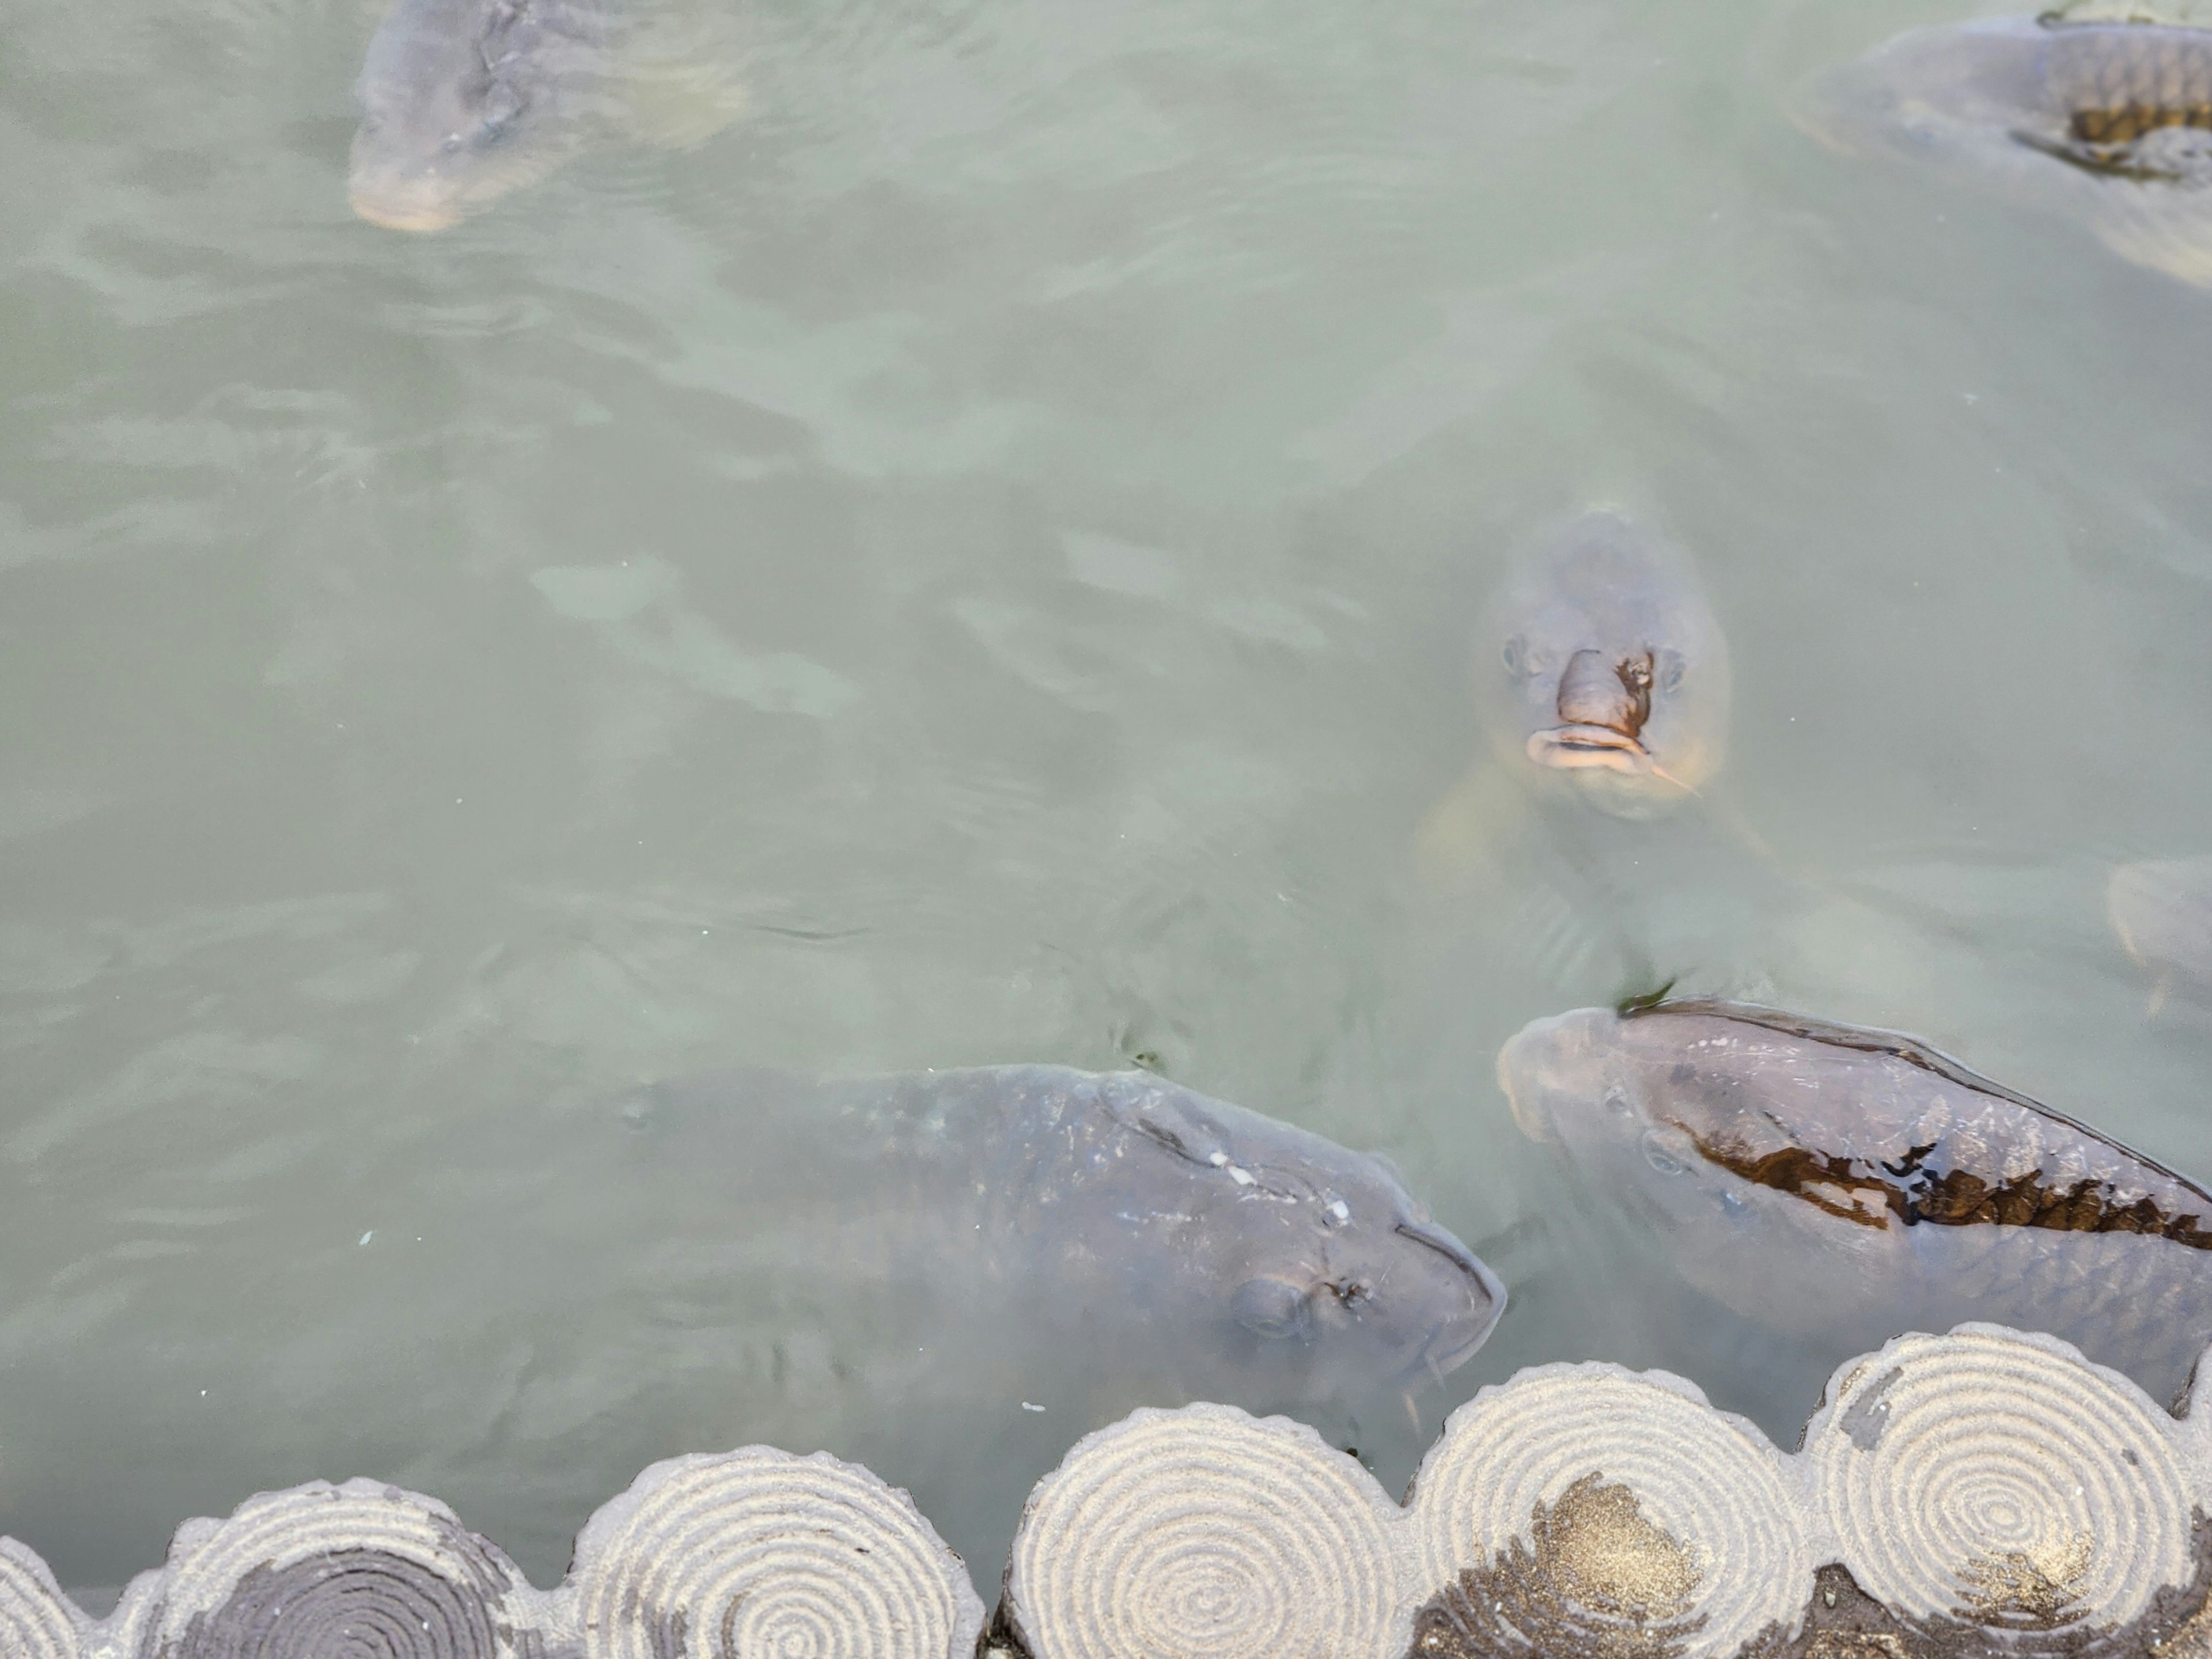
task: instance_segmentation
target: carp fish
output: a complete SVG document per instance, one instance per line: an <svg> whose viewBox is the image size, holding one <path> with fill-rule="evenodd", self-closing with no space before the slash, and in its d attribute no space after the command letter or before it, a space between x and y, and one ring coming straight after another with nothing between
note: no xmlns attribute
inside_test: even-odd
<svg viewBox="0 0 2212 1659"><path fill-rule="evenodd" d="M1698 1290L1760 1324L1856 1352L1870 1352L1895 1334L1983 1320L2053 1333L2166 1399L2182 1388L2212 1333L2212 1193L2081 1123L1977 1075L1913 1038L1726 1002L1685 1001L1626 1012L1588 1008L1531 1023L1502 1048L1497 1070L1518 1126L1532 1139L1559 1144L1588 1178L1641 1214L1661 1235L1677 1268Z"/></svg>
<svg viewBox="0 0 2212 1659"><path fill-rule="evenodd" d="M578 154L613 137L638 137L673 147L698 143L733 118L742 105L719 23L653 0L397 0L369 42L356 88L362 114L350 150L349 198L356 214L374 225L416 232L447 228L509 192L544 178Z"/></svg>
<svg viewBox="0 0 2212 1659"><path fill-rule="evenodd" d="M533 1565L556 1574L574 1528L654 1458L757 1442L855 1458L914 1494L969 1560L1001 1559L1025 1492L1081 1434L1138 1406L1208 1399L1297 1413L1368 1455L1411 1460L1419 1449L1407 1401L1465 1363L1487 1338L1507 1301L1498 1278L1423 1208L1386 1162L1152 1076L1021 1066L828 1081L767 1072L712 1076L550 1103L519 1134L511 1113L454 1126L433 1166L361 1197L374 1211L298 1253L118 1266L135 1291L126 1363L104 1368L117 1469L164 1492L215 1466L226 1492L367 1467L441 1494ZM36 1313L15 1304L0 1321L0 1367L11 1410L85 1387L79 1340L32 1340ZM87 1477L81 1449L58 1444L10 1462L10 1481L66 1491Z"/></svg>
<svg viewBox="0 0 2212 1659"><path fill-rule="evenodd" d="M1598 808L1620 817L1643 818L1674 807L1711 778L1723 763L1731 695L1725 641L1680 551L1609 511L1592 511L1537 548L1492 601L1480 637L1490 648L1490 661L1478 664L1475 688L1499 758L1553 774Z"/></svg>
<svg viewBox="0 0 2212 1659"><path fill-rule="evenodd" d="M779 1171L760 1212L792 1221L793 1205L826 1206L809 1220L835 1231L842 1272L874 1260L887 1280L923 1261L966 1294L984 1287L1048 1323L1070 1316L1129 1363L1150 1349L1211 1385L1313 1401L1376 1389L1413 1389L1438 1380L1474 1355L1504 1310L1506 1291L1489 1268L1432 1219L1386 1162L1141 1072L1094 1074L1042 1065L928 1073L801 1089L757 1073L654 1085L626 1103L624 1119L640 1133L688 1138L743 1126L745 1167Z"/></svg>
<svg viewBox="0 0 2212 1659"><path fill-rule="evenodd" d="M1800 127L1835 151L1905 159L2019 204L2076 219L2120 257L2197 286L2212 286L2212 31L2155 21L2046 18L1990 18L1911 31L1808 80L1790 99L1790 112Z"/></svg>
<svg viewBox="0 0 2212 1659"><path fill-rule="evenodd" d="M1592 509L1537 540L1522 553L1487 605L1475 635L1474 693L1491 754L1429 813L1420 833L1425 860L1441 872L1498 836L1507 820L1532 798L1578 801L1613 817L1643 821L1670 812L1698 794L1723 765L1732 698L1727 641L1684 553L1610 509Z"/></svg>

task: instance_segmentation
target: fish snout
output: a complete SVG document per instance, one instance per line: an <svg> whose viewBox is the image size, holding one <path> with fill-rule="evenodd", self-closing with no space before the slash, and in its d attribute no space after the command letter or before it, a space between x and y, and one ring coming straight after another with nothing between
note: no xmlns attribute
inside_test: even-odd
<svg viewBox="0 0 2212 1659"><path fill-rule="evenodd" d="M1514 1121L1524 1137L1534 1142L1559 1144L1560 1137L1547 1116L1532 1097L1534 1079L1523 1050L1531 1038L1526 1030L1509 1040L1499 1051L1495 1069L1497 1080L1506 1098Z"/></svg>
<svg viewBox="0 0 2212 1659"><path fill-rule="evenodd" d="M1587 649L1575 653L1561 675L1556 704L1559 725L1532 733L1526 744L1528 758L1539 764L1565 770L1595 767L1624 772L1647 772L1653 763L1639 736L1650 715L1653 668L1650 653L1609 659L1605 653Z"/></svg>
<svg viewBox="0 0 2212 1659"><path fill-rule="evenodd" d="M1508 1291L1492 1269L1448 1233L1431 1225L1410 1222L1399 1224L1399 1234L1442 1254L1464 1276L1462 1285L1467 1299L1464 1308L1443 1321L1399 1381L1409 1389L1425 1381L1438 1381L1469 1359L1483 1346L1502 1316L1508 1300Z"/></svg>

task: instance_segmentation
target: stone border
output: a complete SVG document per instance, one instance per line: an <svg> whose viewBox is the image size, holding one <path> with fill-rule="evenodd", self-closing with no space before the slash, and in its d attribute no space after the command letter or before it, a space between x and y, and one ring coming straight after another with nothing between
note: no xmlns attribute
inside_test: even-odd
<svg viewBox="0 0 2212 1659"><path fill-rule="evenodd" d="M1030 1496L989 1627L964 1569L903 1492L853 1464L759 1447L655 1463L587 1522L562 1585L541 1592L436 1500L367 1480L257 1495L226 1520L185 1522L161 1568L135 1578L109 1618L88 1620L27 1547L0 1539L0 1659L2212 1659L2212 1411L2174 1417L2057 1338L1966 1324L1943 1336L1909 1334L1838 1369L1793 1455L1678 1377L1593 1363L1528 1369L1453 1413L1401 1506L1306 1425L1212 1405L1141 1412L1082 1439Z"/></svg>

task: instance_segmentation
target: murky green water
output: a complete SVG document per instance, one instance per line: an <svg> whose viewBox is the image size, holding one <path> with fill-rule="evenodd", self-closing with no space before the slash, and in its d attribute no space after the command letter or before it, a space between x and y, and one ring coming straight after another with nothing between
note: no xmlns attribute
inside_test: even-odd
<svg viewBox="0 0 2212 1659"><path fill-rule="evenodd" d="M1792 78L1944 9L1534 0L1352 9L1275 3L763 6L746 19L752 114L695 150L611 149L434 239L356 223L343 194L352 78L372 21L349 0L11 4L0 16L0 1521L79 1585L155 1564L173 1525L270 1486L372 1473L434 1492L548 1583L599 1500L552 1449L598 1422L627 1455L822 1437L906 1482L988 1584L1024 1490L1085 1423L1024 1422L979 1487L942 1422L830 1423L802 1389L718 1375L716 1310L678 1298L650 1312L677 1382L623 1415L661 1349L565 1369L458 1291L485 1261L547 1304L562 1289L502 1251L501 1176L562 1113L641 1079L738 1063L839 1073L1032 1059L1109 1067L1142 1053L1190 1085L1397 1158L1441 1218L1506 1274L1514 1308L1425 1419L1527 1363L1591 1356L1679 1369L1789 1443L1836 1355L1785 1349L1678 1290L1635 1235L1515 1132L1491 1075L1497 1045L1530 1016L1621 994L1639 971L1906 1029L2202 1177L2212 1170L2202 1074L2212 1021L2148 1000L2100 910L2114 861L2212 848L2212 527L2204 295L2119 263L2069 226L1812 146L1777 108ZM1475 756L1466 634L1504 558L1530 526L1597 498L1665 526L1698 557L1735 656L1734 758L1712 806L1652 827L1567 823L1512 843L1510 893L1453 896L1420 878L1414 829ZM505 1356L494 1396L445 1387L459 1351ZM649 1261L655 1214L643 1201L605 1250ZM374 1431L335 1404L368 1389L406 1407ZM1396 1485L1412 1441L1370 1454Z"/></svg>

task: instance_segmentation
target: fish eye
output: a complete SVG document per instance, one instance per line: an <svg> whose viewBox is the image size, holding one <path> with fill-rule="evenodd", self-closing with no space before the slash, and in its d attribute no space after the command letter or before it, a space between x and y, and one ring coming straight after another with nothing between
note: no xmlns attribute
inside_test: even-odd
<svg viewBox="0 0 2212 1659"><path fill-rule="evenodd" d="M1527 650L1524 640L1516 635L1506 641L1502 649L1501 657L1504 667L1510 673L1520 674L1527 665Z"/></svg>
<svg viewBox="0 0 2212 1659"><path fill-rule="evenodd" d="M1616 1115L1626 1117L1632 1115L1632 1105L1626 1092L1617 1086L1607 1090L1603 1097L1603 1103L1607 1109Z"/></svg>
<svg viewBox="0 0 2212 1659"><path fill-rule="evenodd" d="M1671 693L1679 687L1684 678L1686 665L1681 658L1670 656L1668 659L1661 681L1662 690Z"/></svg>
<svg viewBox="0 0 2212 1659"><path fill-rule="evenodd" d="M1281 1278L1262 1276L1242 1283L1232 1295L1232 1311L1237 1323L1261 1336L1272 1339L1285 1339L1303 1335L1310 1328L1312 1314L1308 1294L1304 1287Z"/></svg>
<svg viewBox="0 0 2212 1659"><path fill-rule="evenodd" d="M1655 1171L1666 1176L1675 1176L1686 1173L1687 1166L1668 1148L1659 1131L1655 1128L1645 1133L1641 1143L1643 1152L1647 1162Z"/></svg>
<svg viewBox="0 0 2212 1659"><path fill-rule="evenodd" d="M522 100L510 85L501 82L495 85L486 98L474 139L479 144L495 142L522 109Z"/></svg>

